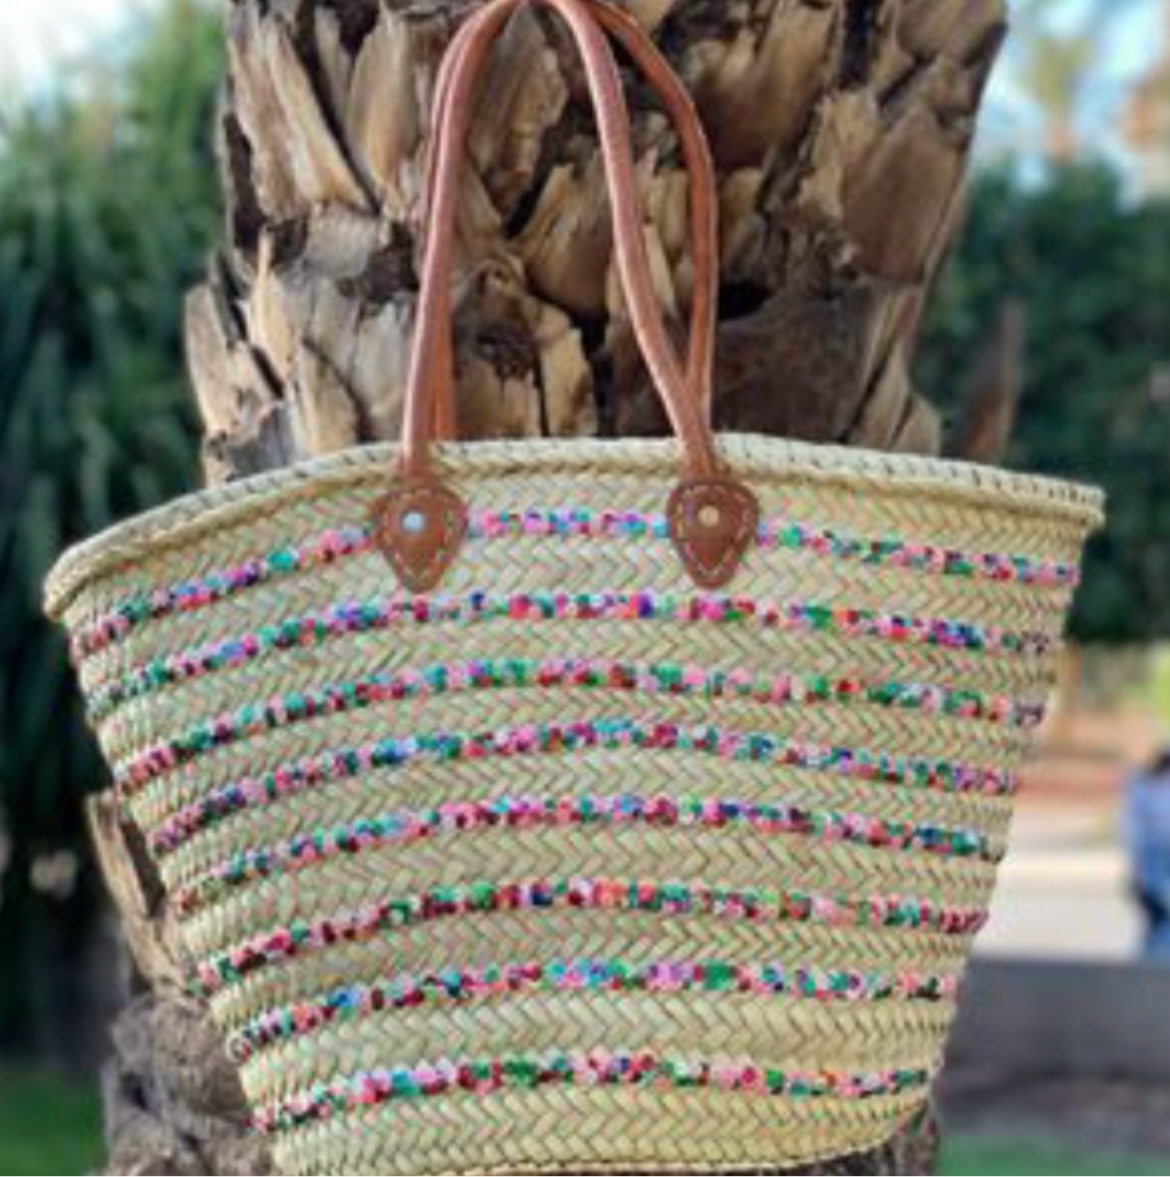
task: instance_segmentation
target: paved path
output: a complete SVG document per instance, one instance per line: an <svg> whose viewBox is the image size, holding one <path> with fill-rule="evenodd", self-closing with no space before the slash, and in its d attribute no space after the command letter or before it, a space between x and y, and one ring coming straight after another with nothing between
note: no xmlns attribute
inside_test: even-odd
<svg viewBox="0 0 1170 1177"><path fill-rule="evenodd" d="M1003 867L990 923L979 940L978 952L986 954L1067 958L1126 959L1133 956L1139 936L1139 918L1127 895L1127 865L1116 835L1116 820L1100 808L1045 806L1024 807L1017 815L1010 855Z"/></svg>

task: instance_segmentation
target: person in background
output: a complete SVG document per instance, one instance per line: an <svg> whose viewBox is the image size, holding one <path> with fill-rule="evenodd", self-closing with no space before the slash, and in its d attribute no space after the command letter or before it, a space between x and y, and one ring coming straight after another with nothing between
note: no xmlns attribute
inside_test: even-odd
<svg viewBox="0 0 1170 1177"><path fill-rule="evenodd" d="M1129 780L1126 792L1124 816L1124 835L1132 866L1134 892L1145 919L1144 954L1150 959L1170 965L1170 744L1164 746L1147 767L1136 772Z"/></svg>

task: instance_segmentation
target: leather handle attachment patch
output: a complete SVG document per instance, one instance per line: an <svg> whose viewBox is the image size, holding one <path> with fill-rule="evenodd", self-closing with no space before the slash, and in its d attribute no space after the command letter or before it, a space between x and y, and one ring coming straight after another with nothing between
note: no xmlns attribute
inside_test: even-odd
<svg viewBox="0 0 1170 1177"><path fill-rule="evenodd" d="M758 532L760 509L753 491L730 478L716 476L692 478L676 485L666 506L669 535L688 573L700 588L722 588L732 579ZM467 530L469 512L460 496L440 483L430 482L401 485L378 498L370 509L374 540L391 565L404 587L417 594L436 588L457 555Z"/></svg>
<svg viewBox="0 0 1170 1177"><path fill-rule="evenodd" d="M758 532L760 509L757 498L750 489L726 476L688 478L673 489L667 505L667 518L670 536L690 576L701 588L714 589L723 587L732 579Z"/></svg>
<svg viewBox="0 0 1170 1177"><path fill-rule="evenodd" d="M437 482L429 481L424 483L405 484L392 490L375 500L370 511L374 541L390 563L405 588L415 593L428 592L437 586L457 554L467 530L468 512L463 500L453 491Z"/></svg>

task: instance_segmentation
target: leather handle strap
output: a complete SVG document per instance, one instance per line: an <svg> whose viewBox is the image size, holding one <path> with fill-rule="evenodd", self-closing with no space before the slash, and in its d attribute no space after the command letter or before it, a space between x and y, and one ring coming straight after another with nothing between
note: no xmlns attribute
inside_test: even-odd
<svg viewBox="0 0 1170 1177"><path fill-rule="evenodd" d="M580 52L595 112L610 197L615 256L634 332L681 447L685 473L666 506L670 535L691 576L704 587L718 587L732 577L755 533L760 509L752 492L721 473L708 419L715 313L717 234L714 170L698 118L683 87L639 27L602 0L489 0L459 31L446 57L437 93L429 228L423 264L414 343L407 378L398 486L374 505L375 538L407 587L420 592L436 586L456 554L467 526L466 504L434 476L431 463L431 432L442 405L453 397L450 276L461 170L475 87L489 47L513 12L535 2L554 10L564 19ZM695 247L694 324L684 371L658 308L643 231L643 216L635 177L628 110L607 32L623 43L656 84L678 126L691 177Z"/></svg>
<svg viewBox="0 0 1170 1177"><path fill-rule="evenodd" d="M654 42L628 13L605 0L582 0L603 27L624 48L658 98L676 130L688 179L693 275L686 376L693 395L697 395L707 421L711 421L718 276L718 228L716 175L710 149L689 92ZM474 24L482 9L463 24L442 60L435 85L433 124L441 126L449 99L451 77L467 43L475 34ZM436 436L452 438L456 435L457 412L453 374L438 382L435 424ZM427 223L428 199L435 189L437 153L435 136L430 138L427 153L427 180L420 222ZM440 357L440 364L449 374L453 371L450 351ZM449 331L445 348L452 344Z"/></svg>
<svg viewBox="0 0 1170 1177"><path fill-rule="evenodd" d="M633 166L628 115L616 65L599 21L590 15L601 6L588 7L580 0L492 0L462 28L450 58L453 64L445 81L440 122L435 131L434 183L419 302L415 344L407 377L402 464L407 480L427 478L430 468L430 435L437 399L451 395L449 283L461 170L476 83L488 49L509 17L528 3L540 3L563 16L581 53L594 106L610 190L616 258L633 325L653 381L662 396L676 436L680 439L687 471L693 475L712 475L718 470L709 428L703 418L702 393L689 388L662 319L652 285ZM710 175L703 186L705 205L715 205ZM696 261L696 287L713 280L713 273L700 277ZM714 222L713 210L695 218ZM708 271L713 270L713 255L705 259ZM688 122L698 124L692 108Z"/></svg>

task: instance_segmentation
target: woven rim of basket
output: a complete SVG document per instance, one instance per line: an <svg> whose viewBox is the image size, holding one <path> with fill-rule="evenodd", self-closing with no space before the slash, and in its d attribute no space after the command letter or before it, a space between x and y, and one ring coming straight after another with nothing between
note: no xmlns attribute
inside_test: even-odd
<svg viewBox="0 0 1170 1177"><path fill-rule="evenodd" d="M1103 518L1104 496L1100 489L1043 476L1021 474L965 462L791 441L751 434L719 434L718 450L741 477L881 491L885 497L930 496L933 500L978 505L1007 513L1057 517L1095 529ZM110 528L66 551L50 573L44 590L48 615L59 618L86 584L169 548L187 544L208 532L235 529L285 503L331 496L350 487L376 489L386 484L397 454L398 445L383 443L345 450L188 495ZM677 459L674 440L522 439L442 444L436 448L438 470L463 477L564 472L569 467L588 475L660 473Z"/></svg>

